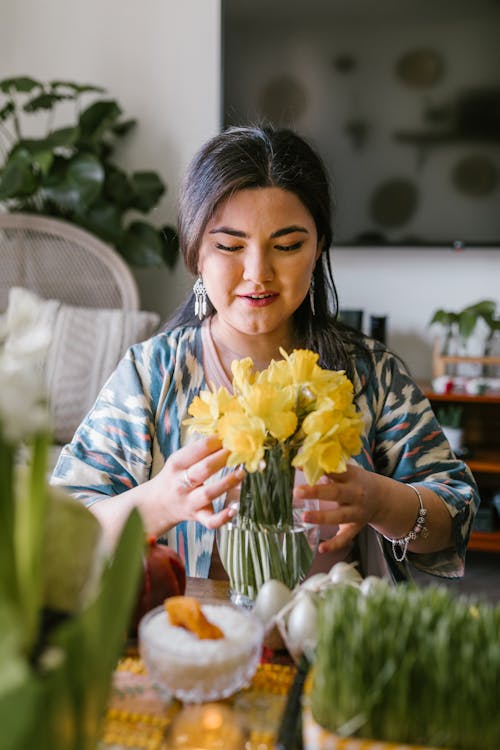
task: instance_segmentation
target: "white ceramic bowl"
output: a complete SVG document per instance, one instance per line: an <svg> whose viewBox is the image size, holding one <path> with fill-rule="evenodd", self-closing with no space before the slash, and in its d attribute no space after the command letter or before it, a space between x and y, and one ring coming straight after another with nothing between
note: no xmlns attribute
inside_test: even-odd
<svg viewBox="0 0 500 750"><path fill-rule="evenodd" d="M160 606L152 610L142 618L138 628L139 651L150 676L163 692L185 702L196 703L217 700L227 697L247 685L255 674L261 654L264 632L263 624L250 612L238 608L230 603L218 601L202 602L202 609L207 619L217 625L224 632L224 638L216 640L208 639L200 640L192 633L181 627L172 626L165 608Z"/></svg>

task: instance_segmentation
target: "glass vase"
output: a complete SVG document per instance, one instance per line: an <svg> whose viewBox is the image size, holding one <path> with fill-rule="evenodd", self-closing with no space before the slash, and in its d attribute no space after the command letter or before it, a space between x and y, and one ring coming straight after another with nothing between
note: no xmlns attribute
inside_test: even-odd
<svg viewBox="0 0 500 750"><path fill-rule="evenodd" d="M319 527L314 524L306 524L301 519L304 509L316 509L320 506L318 500L307 500L294 507L292 523L284 525L260 523L239 515L219 529L217 533L219 555L230 582L230 599L235 605L252 608L259 589L265 581L272 579L280 581L292 589L306 577L316 553L319 540Z"/></svg>
<svg viewBox="0 0 500 750"><path fill-rule="evenodd" d="M319 509L319 500L293 501L295 470L291 464L295 453L285 444L279 443L267 450L266 460L258 471L246 474L242 484L237 516L218 530L217 537L220 558L230 580L230 597L234 604L251 608L260 588L265 581L272 579L281 581L291 589L306 577L314 558L319 541L319 527L315 524L305 523L301 518L305 509Z"/></svg>

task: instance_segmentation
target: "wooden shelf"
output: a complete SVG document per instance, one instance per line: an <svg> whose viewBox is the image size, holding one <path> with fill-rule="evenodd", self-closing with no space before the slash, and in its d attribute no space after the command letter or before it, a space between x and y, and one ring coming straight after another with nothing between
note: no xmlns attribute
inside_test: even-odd
<svg viewBox="0 0 500 750"><path fill-rule="evenodd" d="M489 392L478 395L472 395L462 391L454 391L447 393L437 393L433 391L431 385L427 383L421 383L420 386L424 394L429 400L439 402L455 402L477 404L481 403L492 404L500 404L500 391Z"/></svg>
<svg viewBox="0 0 500 750"><path fill-rule="evenodd" d="M464 441L470 450L470 455L463 458L473 473L478 484L481 495L485 498L492 490L500 489L500 436L498 428L500 421L500 392L496 391L474 396L462 391L453 391L449 393L435 393L429 383L421 383L420 387L432 404L457 403L463 406L462 424L464 429ZM483 531L472 531L468 549L500 553L500 530L491 532ZM434 372L438 371L449 361L464 361L463 358L446 358L434 359Z"/></svg>
<svg viewBox="0 0 500 750"><path fill-rule="evenodd" d="M469 540L468 549L472 550L483 551L500 552L500 531L492 532L485 532L473 531Z"/></svg>
<svg viewBox="0 0 500 750"><path fill-rule="evenodd" d="M500 451L493 449L477 449L470 458L465 457L464 460L470 468L473 473L483 473L500 474Z"/></svg>

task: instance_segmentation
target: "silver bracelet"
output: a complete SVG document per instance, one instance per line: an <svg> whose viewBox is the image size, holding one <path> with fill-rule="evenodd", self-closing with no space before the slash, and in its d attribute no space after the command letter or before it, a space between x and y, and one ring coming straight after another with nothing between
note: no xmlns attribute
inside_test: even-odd
<svg viewBox="0 0 500 750"><path fill-rule="evenodd" d="M419 501L419 508L417 518L414 526L408 534L403 537L396 539L388 537L383 537L391 542L393 555L397 562L403 562L406 558L408 547L411 542L415 541L420 534L425 538L428 536L428 530L425 524L427 512L427 510L424 506L421 492L412 484L406 485L415 491Z"/></svg>

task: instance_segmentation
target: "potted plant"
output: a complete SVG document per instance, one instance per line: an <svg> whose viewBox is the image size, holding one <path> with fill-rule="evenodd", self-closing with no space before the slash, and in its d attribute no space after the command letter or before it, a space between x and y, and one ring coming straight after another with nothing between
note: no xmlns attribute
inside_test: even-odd
<svg viewBox="0 0 500 750"><path fill-rule="evenodd" d="M135 601L144 550L144 530L137 510L130 514L113 554L106 554L102 544L100 523L88 509L58 488L48 486L46 480L46 455L49 442L48 410L44 401L38 364L41 351L48 342L48 331L34 321L28 295L26 307L16 320L0 321L0 664L0 717L2 746L11 750L96 750L100 737L114 668L123 648L125 635ZM15 460L21 445L28 451L29 459L22 469Z"/></svg>
<svg viewBox="0 0 500 750"><path fill-rule="evenodd" d="M442 308L435 311L428 325L439 324L445 328L445 333L441 350L441 355L452 354L451 350L453 342L458 340L459 348L465 350L469 339L474 331L479 320L483 319L486 324L489 328L492 335L497 323L495 319L496 303L492 300L482 300L478 302L467 306L458 312L446 310Z"/></svg>
<svg viewBox="0 0 500 750"><path fill-rule="evenodd" d="M451 448L457 456L463 452L463 429L461 424L463 412L463 407L457 404L448 404L437 409L436 415L438 420L449 443Z"/></svg>
<svg viewBox="0 0 500 750"><path fill-rule="evenodd" d="M459 750L496 750L500 745L500 716L497 705L500 676L500 606L455 595L443 586L418 587L414 584L393 585L380 579L366 579L360 587L345 585L327 589L321 602L318 620L318 640L309 686L304 702L304 750L366 750L388 748L432 747Z"/></svg>
<svg viewBox="0 0 500 750"><path fill-rule="evenodd" d="M116 100L102 97L105 89L92 85L82 85L69 81L42 82L25 76L0 80L0 146L4 156L0 171L0 203L8 211L36 212L63 218L88 230L115 247L130 264L138 266L158 265L164 262L172 268L177 258L177 238L175 230L168 225L158 229L148 222L136 219L128 221L130 212L146 214L156 205L165 191L165 184L155 171L138 171L128 174L118 166L114 158L115 146L137 125L135 120L122 118L122 110ZM61 110L67 112L69 105L73 116L63 127L55 127L54 123ZM27 134L30 117L38 134L40 123L44 123L43 135ZM81 103L90 95L95 98L87 106Z"/></svg>

